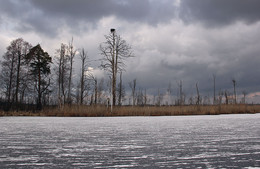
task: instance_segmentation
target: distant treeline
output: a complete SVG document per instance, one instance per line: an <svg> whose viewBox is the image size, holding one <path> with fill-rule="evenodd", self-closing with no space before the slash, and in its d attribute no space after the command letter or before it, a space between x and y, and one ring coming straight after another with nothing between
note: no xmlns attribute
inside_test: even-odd
<svg viewBox="0 0 260 169"><path fill-rule="evenodd" d="M37 104L33 104L19 103L15 104L17 103L9 103L6 101L0 101L0 112L1 110L4 111L10 111L14 112L18 111L31 112L33 113L37 111ZM58 106L52 105L44 105L45 108L54 108Z"/></svg>
<svg viewBox="0 0 260 169"><path fill-rule="evenodd" d="M89 68L90 62L87 52L84 48L78 50L73 44L73 39L67 44L62 43L60 47L53 57L43 50L39 44L34 46L20 38L13 40L7 48L1 62L0 87L0 109L7 111L9 110L16 111L42 110L44 107L57 106L61 109L67 105L100 105L105 107L109 105L118 106L124 105L143 106L154 105L158 106L169 105L212 105L246 103L246 91L242 92L243 98L238 102L236 88L236 80L232 79L234 92L230 92L226 90L216 93L215 88L215 75L213 75L214 89L214 95L211 99L209 96L202 96L199 90L198 84L196 82L196 95L188 97L186 93L184 93L182 81L177 82L177 93L175 96L170 82L166 92L158 90L157 94L148 94L146 89L138 88L136 79L127 83L131 93L127 95L126 88L122 80L125 65L124 61L126 58L133 57L131 48L120 36L116 34L114 29L111 29L111 33L105 36L105 41L98 46L101 53L102 59L100 59L100 68L108 72L109 78L105 79L98 79ZM74 63L76 58L80 60L79 72L75 73L75 67Z"/></svg>

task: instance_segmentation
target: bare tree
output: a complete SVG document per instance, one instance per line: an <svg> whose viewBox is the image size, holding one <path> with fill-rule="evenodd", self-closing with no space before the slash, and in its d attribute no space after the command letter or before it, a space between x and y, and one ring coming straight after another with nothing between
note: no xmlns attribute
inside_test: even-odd
<svg viewBox="0 0 260 169"><path fill-rule="evenodd" d="M160 90L158 87L157 94L157 101L156 105L159 106L161 106L163 99L163 94L161 94Z"/></svg>
<svg viewBox="0 0 260 169"><path fill-rule="evenodd" d="M201 97L199 92L198 83L196 83L196 87L197 95L196 105L200 105L201 101Z"/></svg>
<svg viewBox="0 0 260 169"><path fill-rule="evenodd" d="M94 86L93 90L90 97L90 105L96 105L97 101L97 94L96 96L97 92L97 88Z"/></svg>
<svg viewBox="0 0 260 169"><path fill-rule="evenodd" d="M118 86L118 105L122 106L120 105L122 105L122 102L124 98L125 93L124 88L122 81L122 72L120 72L120 78Z"/></svg>
<svg viewBox="0 0 260 169"><path fill-rule="evenodd" d="M223 91L220 90L219 92L218 99L218 104L221 105L222 103L222 98L224 94Z"/></svg>
<svg viewBox="0 0 260 169"><path fill-rule="evenodd" d="M106 100L103 98L104 96L103 97L104 93L103 94L104 89L104 79L103 78L99 81L97 91L97 100L98 104L100 104L104 101Z"/></svg>
<svg viewBox="0 0 260 169"><path fill-rule="evenodd" d="M142 89L140 87L139 90L137 94L137 105L143 106L144 104L144 94Z"/></svg>
<svg viewBox="0 0 260 169"><path fill-rule="evenodd" d="M16 58L14 54L12 53L6 52L4 56L4 60L5 61L1 62L2 66L1 75L1 82L3 87L4 85L6 90L5 93L8 104L11 102L13 94L14 94L15 84L14 86L15 73L16 69L15 68Z"/></svg>
<svg viewBox="0 0 260 169"><path fill-rule="evenodd" d="M120 36L116 34L115 29L111 29L111 33L109 35L105 35L105 37L106 41L104 43L100 44L99 48L103 57L101 65L102 68L108 71L111 76L112 80L112 102L114 106L116 103L116 93L117 75L118 71L123 71L125 66L124 61L126 58L133 57L132 52L131 46L128 45L125 40L123 40Z"/></svg>
<svg viewBox="0 0 260 169"><path fill-rule="evenodd" d="M67 49L69 60L69 72L68 87L68 92L67 101L70 105L72 101L71 94L72 82L73 66L74 59L76 54L76 50L74 49L73 42L73 37L70 43L69 41L68 49Z"/></svg>
<svg viewBox="0 0 260 169"><path fill-rule="evenodd" d="M242 103L245 104L246 104L246 97L247 93L244 89L242 92L243 96L243 98Z"/></svg>
<svg viewBox="0 0 260 169"><path fill-rule="evenodd" d="M66 95L68 91L68 82L69 76L68 72L69 68L69 59L67 54L66 53L67 46L65 44L61 44L60 50L59 48L56 53L57 53L57 57L55 57L57 66L56 65L55 69L57 73L58 92L58 101L60 108L61 106L61 105L65 104L66 100Z"/></svg>
<svg viewBox="0 0 260 169"><path fill-rule="evenodd" d="M188 100L188 104L191 105L193 105L193 95L191 95Z"/></svg>
<svg viewBox="0 0 260 169"><path fill-rule="evenodd" d="M132 105L135 106L136 96L136 79L135 79L131 82L129 82L129 87L131 88L132 100Z"/></svg>
<svg viewBox="0 0 260 169"><path fill-rule="evenodd" d="M144 91L144 106L146 106L148 101L147 93L146 92L146 88Z"/></svg>
<svg viewBox="0 0 260 169"><path fill-rule="evenodd" d="M172 85L170 81L167 89L167 92L170 98L170 105L174 104L173 103L172 92Z"/></svg>
<svg viewBox="0 0 260 169"><path fill-rule="evenodd" d="M2 67L1 78L2 85L5 86L6 92L6 96L8 103L13 102L18 103L19 101L19 95L21 96L22 95L22 91L20 85L22 83L28 83L28 81L26 82L24 78L27 73L27 62L25 62L25 58L26 54L30 51L31 45L27 42L22 39L23 38L19 38L14 40L13 40L9 46L7 47L7 51L4 55L3 57L3 61L1 63Z"/></svg>
<svg viewBox="0 0 260 169"><path fill-rule="evenodd" d="M28 66L24 66L21 71L20 86L19 84L20 92L20 102L23 103L25 102L25 98L29 96L30 94L31 96L32 86L32 79L29 73L28 73L30 69L30 67ZM24 64L27 65L27 64L28 63Z"/></svg>
<svg viewBox="0 0 260 169"><path fill-rule="evenodd" d="M179 96L179 98L177 102L178 105L183 105L185 101L184 100L184 95L183 91L182 80L180 80L179 84L177 81L177 84L179 88L178 92Z"/></svg>
<svg viewBox="0 0 260 169"><path fill-rule="evenodd" d="M98 101L98 82L97 77L95 77L92 71L88 70L86 74L87 75L86 77L89 82L87 84L89 85L88 88L89 89L91 89L91 87L90 87L91 85L93 90L92 94L91 99L91 104L92 104L96 105Z"/></svg>
<svg viewBox="0 0 260 169"><path fill-rule="evenodd" d="M230 94L226 89L224 93L225 99L225 104L229 105L227 104L229 104Z"/></svg>
<svg viewBox="0 0 260 169"><path fill-rule="evenodd" d="M213 95L214 93L213 100L213 104L216 104L216 95L215 90L216 92L215 88L216 90L215 85L216 76L217 75L213 74L213 88L214 92Z"/></svg>
<svg viewBox="0 0 260 169"><path fill-rule="evenodd" d="M113 107L111 103L113 102L111 102L112 98L112 88L111 90L112 83L112 79L110 75L108 80L107 78L106 84L106 88L108 92L107 91L108 95L106 97L106 102L107 108L110 104L111 108L111 113L113 108L111 107Z"/></svg>
<svg viewBox="0 0 260 169"><path fill-rule="evenodd" d="M220 113L221 111L222 99L223 95L223 91L220 90L219 92L218 99L218 109Z"/></svg>
<svg viewBox="0 0 260 169"><path fill-rule="evenodd" d="M233 82L234 94L234 104L238 103L237 102L236 97L236 80L234 79L231 81Z"/></svg>
<svg viewBox="0 0 260 169"><path fill-rule="evenodd" d="M210 103L210 97L206 95L203 97L203 105L209 105Z"/></svg>
<svg viewBox="0 0 260 169"><path fill-rule="evenodd" d="M80 80L77 84L76 91L76 104L80 104Z"/></svg>
<svg viewBox="0 0 260 169"><path fill-rule="evenodd" d="M16 66L15 66L17 58L16 59L15 51L12 50L12 44L11 42L11 46L9 46L7 47L7 51L4 56L3 55L4 61L2 63L2 72L4 76L2 77L4 78L3 82L6 82L6 90L7 88L6 95L8 103L10 103L12 95L12 94L14 91L14 82L15 76Z"/></svg>
<svg viewBox="0 0 260 169"><path fill-rule="evenodd" d="M26 64L25 59L25 57L29 51L32 46L27 42L26 42L21 38L18 39L13 42L16 42L17 54L17 60L16 77L16 87L15 98L15 102L18 103L18 98L21 76L21 72L22 66L24 66Z"/></svg>
<svg viewBox="0 0 260 169"><path fill-rule="evenodd" d="M94 103L96 106L97 102L98 88L98 82L96 77L93 78L94 84Z"/></svg>
<svg viewBox="0 0 260 169"><path fill-rule="evenodd" d="M83 47L80 53L81 64L81 68L80 85L80 104L84 104L83 103L84 98L87 96L88 87L87 82L86 73L88 69L88 64L87 66L88 58L88 57L84 49Z"/></svg>

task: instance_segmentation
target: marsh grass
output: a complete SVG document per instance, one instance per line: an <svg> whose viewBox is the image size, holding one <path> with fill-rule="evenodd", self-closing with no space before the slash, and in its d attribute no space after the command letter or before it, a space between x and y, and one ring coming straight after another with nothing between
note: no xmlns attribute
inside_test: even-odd
<svg viewBox="0 0 260 169"><path fill-rule="evenodd" d="M235 105L218 105L198 106L194 105L178 106L159 106L161 107L153 106L128 106L114 107L111 114L110 107L102 106L91 106L81 105L83 106L75 105L70 106L66 105L61 108L46 108L41 111L37 112L26 112L22 111L16 112L0 112L0 116L47 116L70 117L91 117L114 116L165 116L188 115L207 115L230 114L235 114L256 113L260 113L260 105L254 105L239 104Z"/></svg>

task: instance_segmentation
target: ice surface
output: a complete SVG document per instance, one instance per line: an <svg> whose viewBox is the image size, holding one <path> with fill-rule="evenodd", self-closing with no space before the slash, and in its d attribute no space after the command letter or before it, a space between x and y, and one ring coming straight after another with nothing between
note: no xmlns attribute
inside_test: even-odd
<svg viewBox="0 0 260 169"><path fill-rule="evenodd" d="M185 168L255 168L260 167L260 114L252 114L248 115L230 115L208 116L134 117L69 118L55 117L0 117L0 168L15 168L19 167L26 168L133 168L157 168L162 167Z"/></svg>

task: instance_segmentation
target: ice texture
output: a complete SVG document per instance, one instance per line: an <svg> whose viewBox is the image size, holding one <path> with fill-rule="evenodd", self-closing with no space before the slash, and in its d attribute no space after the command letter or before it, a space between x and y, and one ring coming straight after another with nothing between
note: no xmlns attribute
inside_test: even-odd
<svg viewBox="0 0 260 169"><path fill-rule="evenodd" d="M0 168L111 168L158 168L162 167L183 168L255 168L260 167L260 114L245 114L243 115L194 116L174 116L152 117L88 117L84 118L52 117L0 117Z"/></svg>

